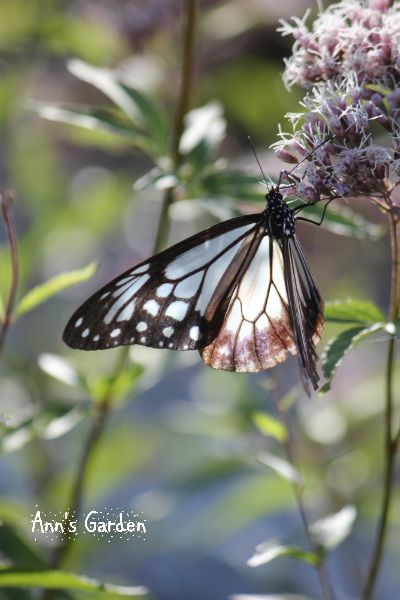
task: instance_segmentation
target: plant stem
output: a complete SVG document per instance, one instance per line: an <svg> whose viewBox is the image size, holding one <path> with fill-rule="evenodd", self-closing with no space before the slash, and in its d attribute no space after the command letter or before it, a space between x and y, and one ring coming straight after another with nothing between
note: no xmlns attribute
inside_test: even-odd
<svg viewBox="0 0 400 600"><path fill-rule="evenodd" d="M172 135L172 140L171 155L174 172L179 168L182 158L180 151L180 142L184 127L184 119L189 109L193 67L193 56L194 36L196 25L196 0L184 0L185 4L185 20L184 31L183 54L180 89ZM175 198L175 190L172 186L171 188L166 189L162 203L159 225L156 237L156 252L166 245L170 226L170 221L168 217L169 209Z"/></svg>
<svg viewBox="0 0 400 600"><path fill-rule="evenodd" d="M321 561L316 567L321 589L323 600L333 600L334 596L328 574L319 549L315 543L310 532L310 524L303 498L303 485L301 481L293 479L292 484L294 495L308 543L313 553L320 557ZM287 409L282 407L278 398L276 396L276 403L279 414L287 432L287 436L286 440L283 444L288 462L298 471L297 461L296 461L293 438L292 430Z"/></svg>
<svg viewBox="0 0 400 600"><path fill-rule="evenodd" d="M19 270L19 266L17 242L13 216L11 209L11 204L13 197L11 193L7 191L3 191L0 195L0 201L3 218L10 251L11 263L11 280L3 317L1 322L0 341L0 353L2 352L7 333L12 320L13 311L15 303L17 289Z"/></svg>
<svg viewBox="0 0 400 600"><path fill-rule="evenodd" d="M113 404L114 386L116 380L125 367L129 352L129 346L125 346L120 352L108 387L102 399L94 405L94 415L79 463L70 501L68 505L69 520L78 518L82 505L89 465L95 450L104 431ZM196 0L186 0L186 19L180 94L177 103L177 110L173 133L173 144L171 150L171 157L176 168L178 167L181 159L179 151L179 144L183 129L184 117L188 110L191 84L193 43L195 26ZM165 244L169 229L169 223L168 208L175 199L175 188L169 188L166 192L159 220L159 225L154 245L154 253L158 252ZM66 538L54 553L51 562L52 568L59 568L64 560L74 538ZM49 600L53 596L45 593L44 599Z"/></svg>
<svg viewBox="0 0 400 600"><path fill-rule="evenodd" d="M381 509L373 551L362 596L363 600L371 600L382 562L384 549L388 527L390 510L393 494L396 453L399 435L393 435L393 421L394 399L393 380L394 376L396 352L396 337L394 333L389 339L387 352L386 373L385 415L384 419L385 427L385 440L384 445L385 459L384 483ZM390 319L393 324L398 319L400 311L400 251L397 228L397 224L394 213L388 211L391 246L391 288Z"/></svg>

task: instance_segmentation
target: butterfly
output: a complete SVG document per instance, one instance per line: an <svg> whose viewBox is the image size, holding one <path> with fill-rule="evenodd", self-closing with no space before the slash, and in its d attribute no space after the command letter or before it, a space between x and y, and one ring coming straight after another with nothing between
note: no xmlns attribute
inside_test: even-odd
<svg viewBox="0 0 400 600"><path fill-rule="evenodd" d="M261 213L237 217L216 225L182 241L121 274L94 294L76 310L65 328L63 339L69 347L84 350L97 350L132 344L177 350L198 350L205 363L215 369L239 372L255 372L272 367L286 359L289 353L298 355L300 371L307 392L309 381L314 389L318 389L317 355L315 345L320 338L324 323L323 302L295 233L296 220L309 220L295 215L301 208L291 209L284 200L277 184L266 195L266 207Z"/></svg>

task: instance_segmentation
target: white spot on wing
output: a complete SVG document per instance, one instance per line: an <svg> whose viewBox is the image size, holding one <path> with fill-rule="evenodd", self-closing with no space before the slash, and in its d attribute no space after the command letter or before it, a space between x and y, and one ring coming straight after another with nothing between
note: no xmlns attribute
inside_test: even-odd
<svg viewBox="0 0 400 600"><path fill-rule="evenodd" d="M148 263L134 269L131 273L133 275L139 274L147 271L150 265Z"/></svg>
<svg viewBox="0 0 400 600"><path fill-rule="evenodd" d="M117 329L113 329L110 334L110 337L116 337L121 333L121 329L119 328L115 328Z"/></svg>
<svg viewBox="0 0 400 600"><path fill-rule="evenodd" d="M199 245L183 254L170 263L165 270L165 274L168 279L178 279L186 274L200 269L205 265L210 262L231 243L244 234L254 225L249 224L242 227L239 227L233 230L220 235Z"/></svg>
<svg viewBox="0 0 400 600"><path fill-rule="evenodd" d="M153 298L152 300L148 300L143 306L143 309L147 312L153 316L155 316L158 314L160 306L159 305Z"/></svg>
<svg viewBox="0 0 400 600"><path fill-rule="evenodd" d="M133 315L136 302L136 300L134 300L128 304L121 312L118 316L117 321L127 321L131 319Z"/></svg>
<svg viewBox="0 0 400 600"><path fill-rule="evenodd" d="M93 338L94 343L95 342L99 341L100 337L101 336L97 334L97 336L96 334Z"/></svg>
<svg viewBox="0 0 400 600"><path fill-rule="evenodd" d="M140 341L141 343L145 343L146 341L146 336L142 336L140 339Z"/></svg>
<svg viewBox="0 0 400 600"><path fill-rule="evenodd" d="M171 317L176 320L181 321L183 320L187 312L188 308L188 303L181 301L173 301L168 307L164 315Z"/></svg>
<svg viewBox="0 0 400 600"><path fill-rule="evenodd" d="M147 330L148 326L147 325L144 321L142 321L137 324L136 329L138 332L142 332Z"/></svg>
<svg viewBox="0 0 400 600"><path fill-rule="evenodd" d="M120 297L113 303L104 318L104 322L107 324L111 323L111 322L117 313L124 305L130 301L134 294L138 292L141 287L146 283L150 276L146 274L136 279L132 284L128 284L124 290L118 290L117 296L121 293Z"/></svg>
<svg viewBox="0 0 400 600"><path fill-rule="evenodd" d="M238 331L243 319L241 311L240 303L238 299L236 299L233 304L232 309L230 309L228 318L226 324L226 329L235 334Z"/></svg>
<svg viewBox="0 0 400 600"><path fill-rule="evenodd" d="M89 328L86 328L81 334L82 337L85 338L88 336L90 331Z"/></svg>
<svg viewBox="0 0 400 600"><path fill-rule="evenodd" d="M185 279L179 283L176 287L174 291L174 295L179 298L190 298L195 295L197 291L203 277L204 273L203 271L199 271L199 272Z"/></svg>
<svg viewBox="0 0 400 600"><path fill-rule="evenodd" d="M165 337L171 337L174 332L174 328L170 326L163 329L162 332Z"/></svg>
<svg viewBox="0 0 400 600"><path fill-rule="evenodd" d="M83 322L83 318L81 316L80 319L79 317L75 323L75 327L79 327Z"/></svg>
<svg viewBox="0 0 400 600"><path fill-rule="evenodd" d="M199 338L199 328L198 326L194 326L190 328L189 336L190 336L192 340L197 341Z"/></svg>
<svg viewBox="0 0 400 600"><path fill-rule="evenodd" d="M170 293L173 287L173 285L169 283L165 283L163 284L157 288L156 293L157 296L163 298L167 297Z"/></svg>
<svg viewBox="0 0 400 600"><path fill-rule="evenodd" d="M239 242L208 268L202 289L195 308L200 311L202 315L206 310L208 304L226 269L227 269L235 255L240 248L241 242Z"/></svg>

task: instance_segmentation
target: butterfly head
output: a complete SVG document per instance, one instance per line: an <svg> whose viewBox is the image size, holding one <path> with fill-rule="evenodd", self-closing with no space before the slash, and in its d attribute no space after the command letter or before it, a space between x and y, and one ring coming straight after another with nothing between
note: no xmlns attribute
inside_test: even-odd
<svg viewBox="0 0 400 600"><path fill-rule="evenodd" d="M282 195L277 188L272 188L266 195L267 205L265 212L266 217L269 230L275 238L282 239L284 238L293 237L295 233L295 217L292 209L285 202Z"/></svg>

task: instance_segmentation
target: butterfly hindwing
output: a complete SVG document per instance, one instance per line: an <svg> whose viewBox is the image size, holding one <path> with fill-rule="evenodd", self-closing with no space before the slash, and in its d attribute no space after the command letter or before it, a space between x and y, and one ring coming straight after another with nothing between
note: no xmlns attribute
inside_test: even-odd
<svg viewBox="0 0 400 600"><path fill-rule="evenodd" d="M138 344L152 347L185 350L201 348L216 334L215 328L218 324L218 316L206 317L206 313L217 287L220 295L219 305L228 302L235 276L247 254L250 243L258 229L259 214L235 219L219 224L191 237L127 271L102 288L84 303L74 314L69 321L64 332L64 341L71 347L86 350L103 349L121 345ZM231 279L226 277L226 272L232 272ZM229 268L231 264L239 265L234 268Z"/></svg>
<svg viewBox="0 0 400 600"><path fill-rule="evenodd" d="M291 325L297 349L303 382L307 390L307 379L311 382L314 389L318 389L319 377L316 366L318 358L315 347L321 335L324 323L323 310L324 303L316 286L301 248L295 236L283 240L283 255L285 263L285 276L290 312Z"/></svg>
<svg viewBox="0 0 400 600"><path fill-rule="evenodd" d="M282 252L279 242L270 236L264 234L250 263L240 279L231 297L223 322L215 339L201 351L202 358L210 366L216 369L244 372L254 372L271 367L285 360L289 352L295 353L296 347L292 332L284 275L284 268Z"/></svg>

